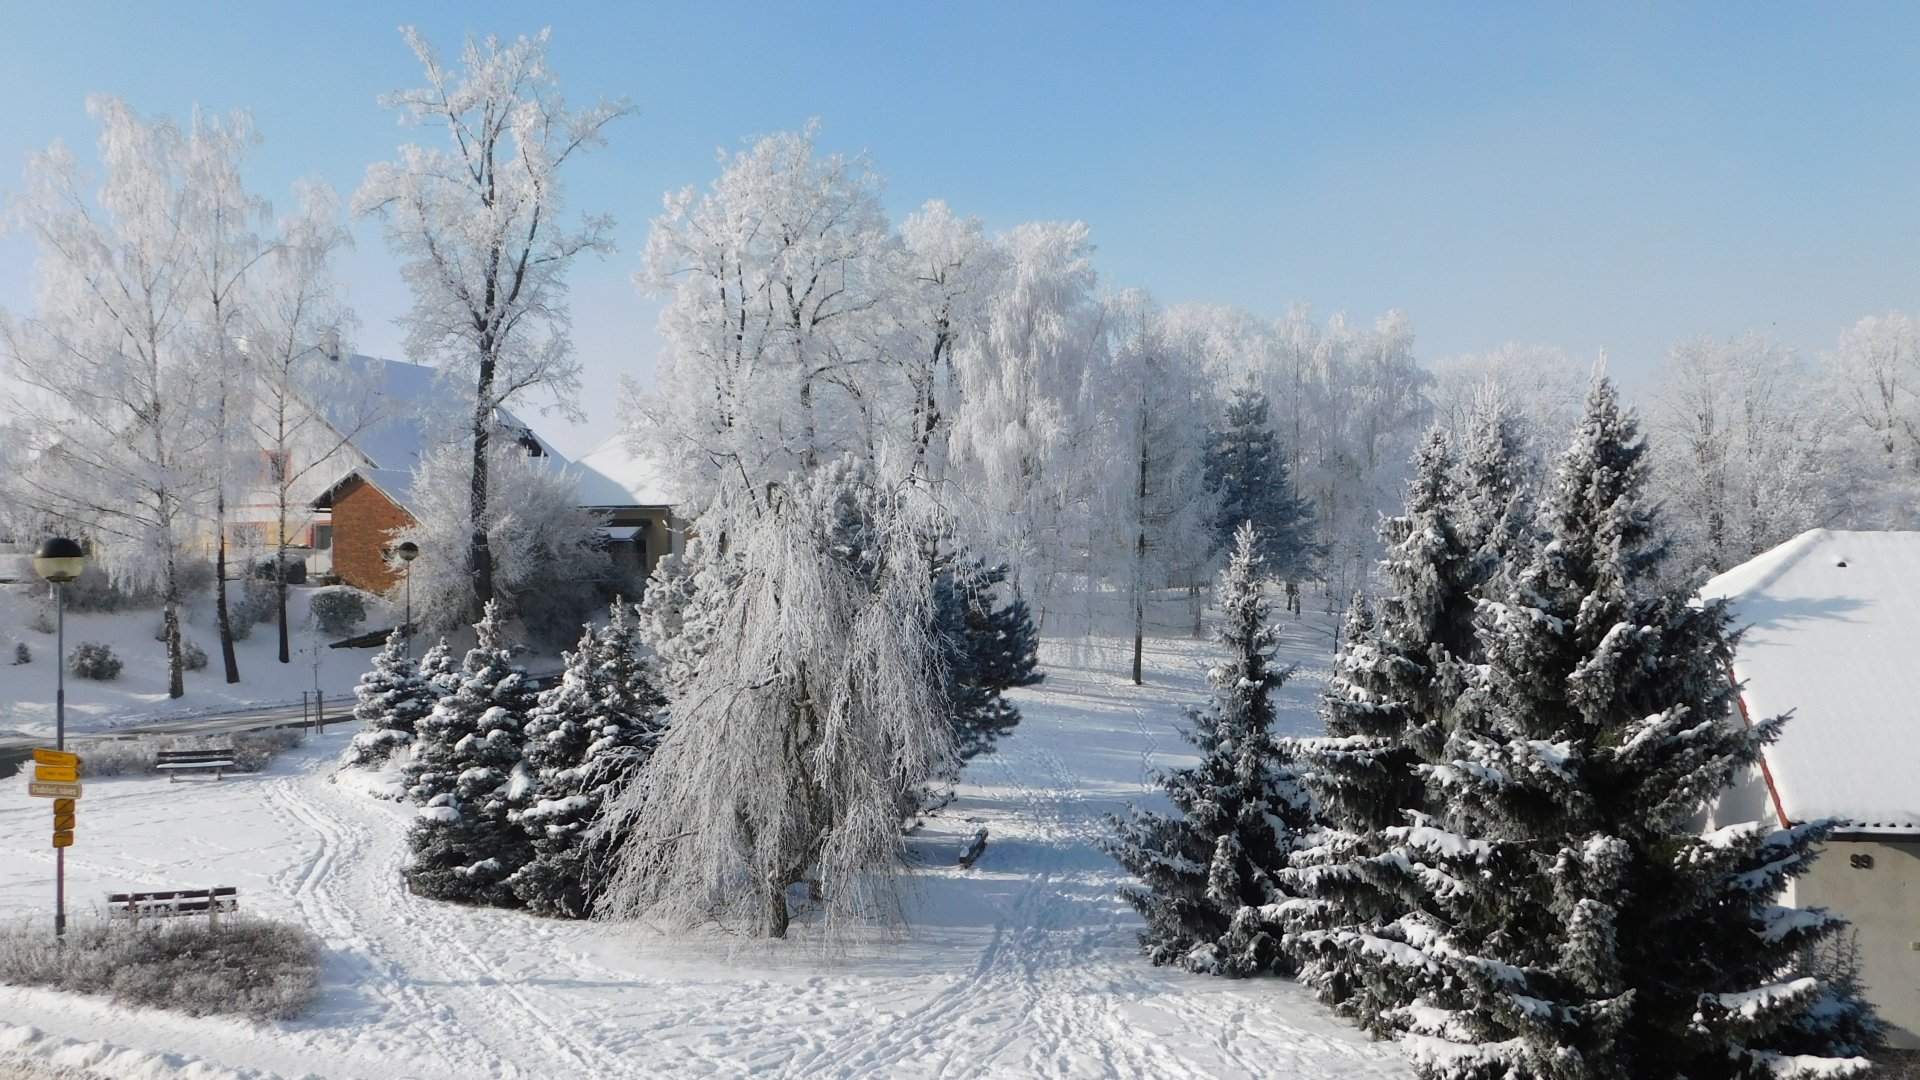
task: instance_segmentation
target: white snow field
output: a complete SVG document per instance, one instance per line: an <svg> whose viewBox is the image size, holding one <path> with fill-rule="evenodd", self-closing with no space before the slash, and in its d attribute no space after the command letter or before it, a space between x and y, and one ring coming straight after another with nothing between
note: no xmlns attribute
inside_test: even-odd
<svg viewBox="0 0 1920 1080"><path fill-rule="evenodd" d="M238 885L243 911L307 924L327 945L325 996L306 1019L274 1025L136 1009L51 991L0 986L0 1063L44 1068L21 1075L158 1077L1055 1077L1059 1078L1408 1077L1411 1070L1392 1046L1368 1041L1284 980L1231 981L1153 968L1136 951L1137 917L1114 895L1122 874L1097 848L1106 815L1150 794L1147 769L1179 760L1178 706L1201 700L1210 645L1173 636L1148 642L1149 686L1126 684L1127 643L1114 638L1047 639L1045 685L1015 694L1026 718L998 752L972 763L956 800L912 838L917 861L906 931L826 957L800 923L789 941L768 945L710 937L668 937L644 926L564 922L418 900L400 889L408 807L371 797L364 774L338 772L345 727L283 757L265 774L172 784L146 776L88 781L68 862L70 904L84 912L111 889ZM46 921L53 901L47 806L15 778L0 783L0 914ZM1282 729L1309 732L1331 650L1324 620L1289 624L1284 656L1304 664L1283 698ZM977 822L990 829L990 845L972 871L952 864Z"/></svg>

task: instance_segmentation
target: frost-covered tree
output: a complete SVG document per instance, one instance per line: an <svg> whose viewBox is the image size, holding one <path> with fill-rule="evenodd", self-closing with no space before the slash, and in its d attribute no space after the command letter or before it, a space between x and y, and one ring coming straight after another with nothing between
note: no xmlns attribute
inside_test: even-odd
<svg viewBox="0 0 1920 1080"><path fill-rule="evenodd" d="M1670 351L1662 384L1650 414L1655 464L1652 481L1675 530L1677 573L1723 572L1811 528L1828 525L1849 513L1855 494L1848 471L1839 468L1824 406L1809 391L1811 376L1793 353L1753 334L1729 340L1704 338L1682 342Z"/></svg>
<svg viewBox="0 0 1920 1080"><path fill-rule="evenodd" d="M972 549L1009 562L1019 594L1033 604L1042 624L1057 574L1082 566L1100 523L1095 500L1108 486L1112 464L1086 452L1103 443L1099 374L1106 360L1106 341L1089 230L1083 222L1021 224L995 240L1005 268L986 305L981 332L957 342L954 363L962 406L954 419L950 440L955 481L970 497L955 501L959 527Z"/></svg>
<svg viewBox="0 0 1920 1080"><path fill-rule="evenodd" d="M371 667L356 683L353 714L362 727L352 740L347 757L350 765L377 766L413 741L415 729L444 693L442 687L422 677L420 665L409 656L399 630L390 634L383 649L374 655Z"/></svg>
<svg viewBox="0 0 1920 1080"><path fill-rule="evenodd" d="M1002 696L1005 690L1039 683L1043 677L1038 669L1038 635L1026 606L1007 586L1008 570L1004 565L989 566L975 557L948 557L937 561L933 597L933 610L941 644L945 692L951 713L954 741L959 758L965 760L991 750L995 742L1020 722L1019 710Z"/></svg>
<svg viewBox="0 0 1920 1080"><path fill-rule="evenodd" d="M1261 911L1289 896L1277 877L1311 823L1309 800L1284 741L1272 735L1272 695L1289 675L1271 663L1276 636L1263 595L1257 535L1243 524L1218 589L1223 621L1219 639L1229 655L1207 673L1214 692L1210 705L1188 712L1192 728L1185 735L1201 755L1197 765L1166 771L1160 779L1177 812L1171 814L1134 807L1128 817L1112 819L1117 834L1106 847L1142 884L1121 889L1121 894L1148 922L1140 941L1155 964L1177 964L1195 971L1241 976L1289 968L1286 958L1264 926Z"/></svg>
<svg viewBox="0 0 1920 1080"><path fill-rule="evenodd" d="M389 245L399 257L415 303L404 321L410 358L433 364L472 387L465 445L468 455L468 531L462 543L472 596L469 618L494 597L497 582L491 528L501 501L489 487L496 458L490 451L497 409L532 389L550 390L564 408L577 384L578 363L572 356L564 275L579 254L611 251L609 217L588 215L569 227L564 218L562 170L576 154L602 142L606 125L631 110L622 100L569 111L546 64L548 31L503 45L497 38L466 42L457 71L444 66L415 28L402 32L424 68L428 86L391 95L383 101L405 122L444 130L446 141L440 148L407 145L400 159L371 166L355 201L358 211L382 215Z"/></svg>
<svg viewBox="0 0 1920 1080"><path fill-rule="evenodd" d="M855 921L897 915L896 882L904 866L899 820L905 804L927 779L946 772L952 750L940 688L931 594L932 579L909 489L876 488L841 470L823 470L819 477L728 493L754 504L727 511L732 584L703 617L709 637L691 678L668 685L671 725L638 779L610 805L599 830L624 835L600 911L613 916L648 916L675 927L716 922L763 936L784 937L791 917L792 887L806 883L828 935ZM841 542L858 534L858 548Z"/></svg>
<svg viewBox="0 0 1920 1080"><path fill-rule="evenodd" d="M39 243L37 315L28 319L0 318L0 340L8 359L8 413L26 418L31 466L15 476L15 492L41 517L101 542L96 550L116 581L156 588L161 601L170 697L184 695L180 610L186 600L180 559L213 484L216 433L206 406L218 398L217 373L198 360L202 241L187 179L196 137L166 119L145 122L121 99L96 96L88 100L88 111L100 123L101 186L88 193L76 157L60 143L32 158L17 218Z"/></svg>
<svg viewBox="0 0 1920 1080"><path fill-rule="evenodd" d="M1211 433L1205 463L1206 483L1217 499L1211 524L1216 549L1227 550L1242 523L1253 522L1263 563L1277 577L1293 580L1306 575L1314 553L1312 506L1296 494L1282 450L1270 423L1268 395L1255 384L1243 384L1232 391L1221 425Z"/></svg>
<svg viewBox="0 0 1920 1080"><path fill-rule="evenodd" d="M1867 1065L1843 1060L1868 1050L1867 1006L1795 959L1843 924L1836 915L1780 905L1783 886L1805 869L1828 826L1818 823L1781 830L1750 823L1701 835L1691 823L1780 730L1777 718L1749 726L1731 714L1729 613L1721 603L1695 604L1689 588L1656 588L1666 535L1643 495L1649 462L1637 428L1605 381L1598 383L1538 515L1542 542L1482 609L1479 629L1485 662L1466 671L1446 733L1446 760L1418 768L1436 812L1382 831L1406 865L1412 914L1381 930L1372 951L1410 999L1382 1019L1404 1035L1422 1074L1433 1077L1744 1077L1847 1074Z"/></svg>
<svg viewBox="0 0 1920 1080"><path fill-rule="evenodd" d="M614 580L615 570L599 530L603 519L579 506L574 479L548 467L551 457L532 457L517 443L501 440L493 445L490 489L495 497L484 517L502 619L520 619L532 640L550 642L579 625ZM452 444L436 449L418 466L413 480L415 523L395 534L394 541L412 540L422 552L409 568L414 616L419 625L442 630L460 625L471 601L471 584L463 556L471 522L467 480L470 462L464 446Z"/></svg>
<svg viewBox="0 0 1920 1080"><path fill-rule="evenodd" d="M1132 681L1141 684L1146 617L1152 590L1183 580L1197 584L1211 555L1210 527L1216 506L1205 480L1207 409L1204 372L1170 333L1164 317L1146 293L1129 289L1106 304L1113 350L1101 378L1106 414L1103 443L1083 448L1082 454L1108 468L1102 527L1094 531L1108 540L1092 549L1127 593L1133 630Z"/></svg>
<svg viewBox="0 0 1920 1080"><path fill-rule="evenodd" d="M772 136L723 161L722 174L704 196L690 187L668 198L666 212L654 221L645 252L644 285L668 298L660 328L668 346L659 360L656 392L640 402L643 426L688 491L712 493L717 476L751 485L779 482L792 470L807 471L846 452L871 461L873 439L871 394L889 277L885 261L891 242L879 199L879 182L863 160L815 153L816 126ZM688 517L702 513L705 505L689 505Z"/></svg>
<svg viewBox="0 0 1920 1080"><path fill-rule="evenodd" d="M331 268L333 256L349 239L338 221L338 197L322 184L297 188L297 208L278 225L279 241L254 271L251 302L244 316L245 358L254 373L251 444L265 458L265 484L274 517L271 535L280 663L291 662L285 567L291 542L311 516L307 486L340 464L353 440L381 417L376 388L356 379L352 366L334 363L342 353L342 333L353 324L353 316L338 296Z"/></svg>
<svg viewBox="0 0 1920 1080"><path fill-rule="evenodd" d="M508 882L534 855L526 833L509 815L515 799L528 780L524 754L523 725L536 699L504 638L504 624L491 602L476 627L477 643L462 662L457 688L439 699L415 728L413 756L407 767L408 797L422 807L407 837L414 857L406 870L407 886L418 895L464 903L512 907L519 902Z"/></svg>
<svg viewBox="0 0 1920 1080"><path fill-rule="evenodd" d="M517 896L535 913L584 919L603 890L608 853L620 846L622 836L604 833L590 839L588 829L609 795L629 783L645 762L664 727L663 698L654 687L641 657L637 627L623 601L614 603L606 628L587 626L576 650L567 654L561 683L541 693L524 726L525 760L529 781L516 797L512 816L526 831L533 850L532 859L508 882Z"/></svg>

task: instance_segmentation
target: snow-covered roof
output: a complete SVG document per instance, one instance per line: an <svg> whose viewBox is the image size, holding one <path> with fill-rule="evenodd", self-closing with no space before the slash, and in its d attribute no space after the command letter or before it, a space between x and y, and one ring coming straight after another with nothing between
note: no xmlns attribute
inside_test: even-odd
<svg viewBox="0 0 1920 1080"><path fill-rule="evenodd" d="M625 436L615 436L590 451L575 462L580 504L587 507L672 506L677 501L670 486L654 463L630 450Z"/></svg>
<svg viewBox="0 0 1920 1080"><path fill-rule="evenodd" d="M352 413L362 407L357 399L322 399L316 406L334 428L351 435L350 443L366 463L345 469L339 480L356 473L371 482L403 508L417 515L412 490L414 471L436 448L463 437L471 411L471 387L463 389L441 379L436 369L417 364L355 354L332 362L351 368L357 380L370 387L377 411L373 422L361 424ZM570 464L553 446L506 408L495 410L496 429L510 438L529 439L540 446L543 464L552 471L568 468Z"/></svg>
<svg viewBox="0 0 1920 1080"><path fill-rule="evenodd" d="M1737 625L1746 628L1733 662L1747 712L1754 720L1793 711L1779 742L1765 752L1769 777L1786 816L1793 821L1842 818L1850 832L1920 833L1920 532L1860 532L1813 530L1707 582L1701 594L1731 600Z"/></svg>

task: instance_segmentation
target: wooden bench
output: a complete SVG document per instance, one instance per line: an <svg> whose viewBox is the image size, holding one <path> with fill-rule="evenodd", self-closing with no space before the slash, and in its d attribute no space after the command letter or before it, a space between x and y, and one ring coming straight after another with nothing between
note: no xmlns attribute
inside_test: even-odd
<svg viewBox="0 0 1920 1080"><path fill-rule="evenodd" d="M206 889L121 893L108 893L108 914L110 918L127 920L137 927L141 920L206 914L211 922L217 922L219 916L237 911L237 887L214 887Z"/></svg>
<svg viewBox="0 0 1920 1080"><path fill-rule="evenodd" d="M170 782L176 782L179 770L214 770L216 780L222 777L224 769L234 767L235 763L233 748L222 748L191 750L162 750L157 753L156 768L169 771Z"/></svg>

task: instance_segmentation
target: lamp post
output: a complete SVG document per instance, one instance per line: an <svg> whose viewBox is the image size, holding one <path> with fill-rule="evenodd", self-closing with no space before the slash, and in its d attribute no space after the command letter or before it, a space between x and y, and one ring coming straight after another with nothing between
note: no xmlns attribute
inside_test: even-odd
<svg viewBox="0 0 1920 1080"><path fill-rule="evenodd" d="M418 545L411 541L404 541L396 546L395 553L404 565L406 584L405 616L403 624L403 631L405 654L410 657L412 629L411 622L411 563L416 559L420 552Z"/></svg>
<svg viewBox="0 0 1920 1080"><path fill-rule="evenodd" d="M56 595L57 621L56 657L56 749L64 751L64 586L79 576L85 566L86 556L80 544L70 538L57 537L47 539L36 553L33 561L36 573L52 584ZM56 937L63 937L65 928L64 893L64 847L56 847L56 910L55 927Z"/></svg>

